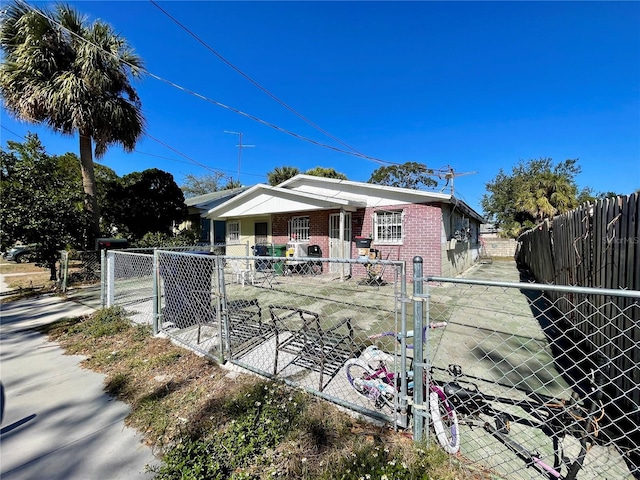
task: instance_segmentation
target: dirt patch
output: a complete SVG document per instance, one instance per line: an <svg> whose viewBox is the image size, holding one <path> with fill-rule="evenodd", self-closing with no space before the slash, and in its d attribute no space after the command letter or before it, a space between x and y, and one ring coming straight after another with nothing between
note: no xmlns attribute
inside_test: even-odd
<svg viewBox="0 0 640 480"><path fill-rule="evenodd" d="M145 442L167 463L158 478L186 478L172 472L190 473L192 468L226 473L211 478L321 478L360 478L371 472L370 478L413 478L407 476L413 467L435 474L432 478L451 479L481 478L461 467L436 446L422 450L411 441L409 434L360 421L322 400L281 384L226 368L171 343L168 339L153 337L148 326L134 326L115 309L105 309L88 316L67 320L40 328L69 354L85 355L82 366L105 374L105 391L132 405L125 423L141 432ZM404 476L388 475L397 471Z"/></svg>

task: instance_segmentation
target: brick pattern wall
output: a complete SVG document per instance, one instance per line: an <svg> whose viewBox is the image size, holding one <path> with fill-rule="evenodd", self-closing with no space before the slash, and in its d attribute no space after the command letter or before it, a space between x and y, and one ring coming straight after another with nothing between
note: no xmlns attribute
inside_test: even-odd
<svg viewBox="0 0 640 480"><path fill-rule="evenodd" d="M514 257L516 249L516 239L496 238L487 238L483 236L484 246L485 244L486 251L490 256L497 257Z"/></svg>
<svg viewBox="0 0 640 480"><path fill-rule="evenodd" d="M380 251L382 259L406 261L407 271L410 278L413 274L413 258L420 255L423 259L423 271L425 275L441 275L441 234L442 222L440 205L407 204L397 206L360 209L351 213L352 227L352 241L356 237L368 237L373 234L374 214L376 210L404 210L403 231L404 241L399 245L389 245L372 243L372 247ZM289 241L288 234L288 222L291 217L301 215L308 215L310 220L310 236L309 245L318 244L322 250L324 256L328 256L329 246L328 231L330 214L339 213L339 210L328 211L308 212L297 214L280 214L272 216L272 240L274 244L285 244ZM367 276L364 267L357 265L352 268L352 275L357 278ZM351 258L358 258L358 253L356 244L352 242ZM392 276L392 268L387 273Z"/></svg>
<svg viewBox="0 0 640 480"><path fill-rule="evenodd" d="M354 228L354 236L368 237L373 234L374 214L376 210L404 210L403 229L403 242L399 245L389 245L372 243L372 248L380 250L382 259L405 261L409 277L413 276L413 258L420 255L423 259L423 274L428 275L441 275L440 255L441 247L441 214L440 205L428 204L406 204L390 207L368 208L362 212L362 217L353 217L362 219L362 227L358 229ZM352 257L357 259L357 249L353 243L352 250ZM360 229L360 234L356 233Z"/></svg>
<svg viewBox="0 0 640 480"><path fill-rule="evenodd" d="M309 216L309 245L319 245L322 251L323 256L327 256L329 247L328 236L329 214L338 212L322 211L316 211L314 212L305 212L293 214L280 214L272 216L272 242L275 244L286 244L289 240L289 221L292 217L301 216Z"/></svg>

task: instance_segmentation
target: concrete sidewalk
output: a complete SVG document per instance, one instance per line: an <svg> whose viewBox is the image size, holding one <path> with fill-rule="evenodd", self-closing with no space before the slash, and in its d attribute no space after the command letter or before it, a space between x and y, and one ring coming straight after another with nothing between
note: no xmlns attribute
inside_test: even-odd
<svg viewBox="0 0 640 480"><path fill-rule="evenodd" d="M105 394L103 390L103 375L79 367L82 357L64 355L59 345L48 342L46 337L31 330L35 326L47 324L66 317L73 317L92 312L92 308L52 296L43 296L38 298L10 302L0 306L0 373L6 396L4 417L0 431L0 476L3 480L22 479L72 480L111 479L152 479L153 475L144 471L147 464L158 464L150 449L143 445L133 429L125 427L123 421L129 412L129 407Z"/></svg>

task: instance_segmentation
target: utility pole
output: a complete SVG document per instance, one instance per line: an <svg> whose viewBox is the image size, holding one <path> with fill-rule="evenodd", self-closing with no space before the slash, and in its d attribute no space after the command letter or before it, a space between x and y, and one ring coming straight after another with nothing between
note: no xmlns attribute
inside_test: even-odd
<svg viewBox="0 0 640 480"><path fill-rule="evenodd" d="M241 164L242 150L243 148L254 147L256 146L254 145L243 145L242 141L243 133L241 132L229 131L225 130L224 133L238 135L239 139L239 141L238 145L236 145L238 148L238 176L237 180L239 185L240 183L240 176Z"/></svg>

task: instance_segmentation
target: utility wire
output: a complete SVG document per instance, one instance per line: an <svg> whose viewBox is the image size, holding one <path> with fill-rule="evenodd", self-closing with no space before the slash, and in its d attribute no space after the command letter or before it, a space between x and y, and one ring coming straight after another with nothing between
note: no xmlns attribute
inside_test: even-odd
<svg viewBox="0 0 640 480"><path fill-rule="evenodd" d="M214 173L220 173L224 174L224 172L231 173L236 173L230 170L213 168L199 162L191 158L158 139L146 133L145 136L167 148L173 151L179 155L187 159L186 161L164 156L141 151L136 149L135 153L164 159L176 162L195 165ZM26 137L17 133L2 125L1 128L21 139L25 141ZM265 177L265 175L255 174L245 172L246 175L258 177Z"/></svg>
<svg viewBox="0 0 640 480"><path fill-rule="evenodd" d="M240 110L207 97L154 74L144 67L136 67L112 53L105 50L68 29L38 9L33 7L23 0L16 0L61 28L81 41L86 43L107 54L115 57L122 63L132 68L136 68L151 77L157 80L198 98L230 111L298 139L326 149L345 154L372 161L381 165L398 163L384 160L358 153L344 150L309 138L283 128Z"/></svg>
<svg viewBox="0 0 640 480"><path fill-rule="evenodd" d="M361 155L364 155L356 149L347 144L322 128L298 112L276 96L229 61L209 45L191 30L161 7L153 0L148 1L153 5L207 49L216 56L223 62L247 80L274 100L306 123L322 133L328 137L352 151Z"/></svg>
<svg viewBox="0 0 640 480"><path fill-rule="evenodd" d="M14 132L3 125L2 124L1 128L7 131L15 136L24 140L25 138L24 136L20 135L15 132Z"/></svg>

